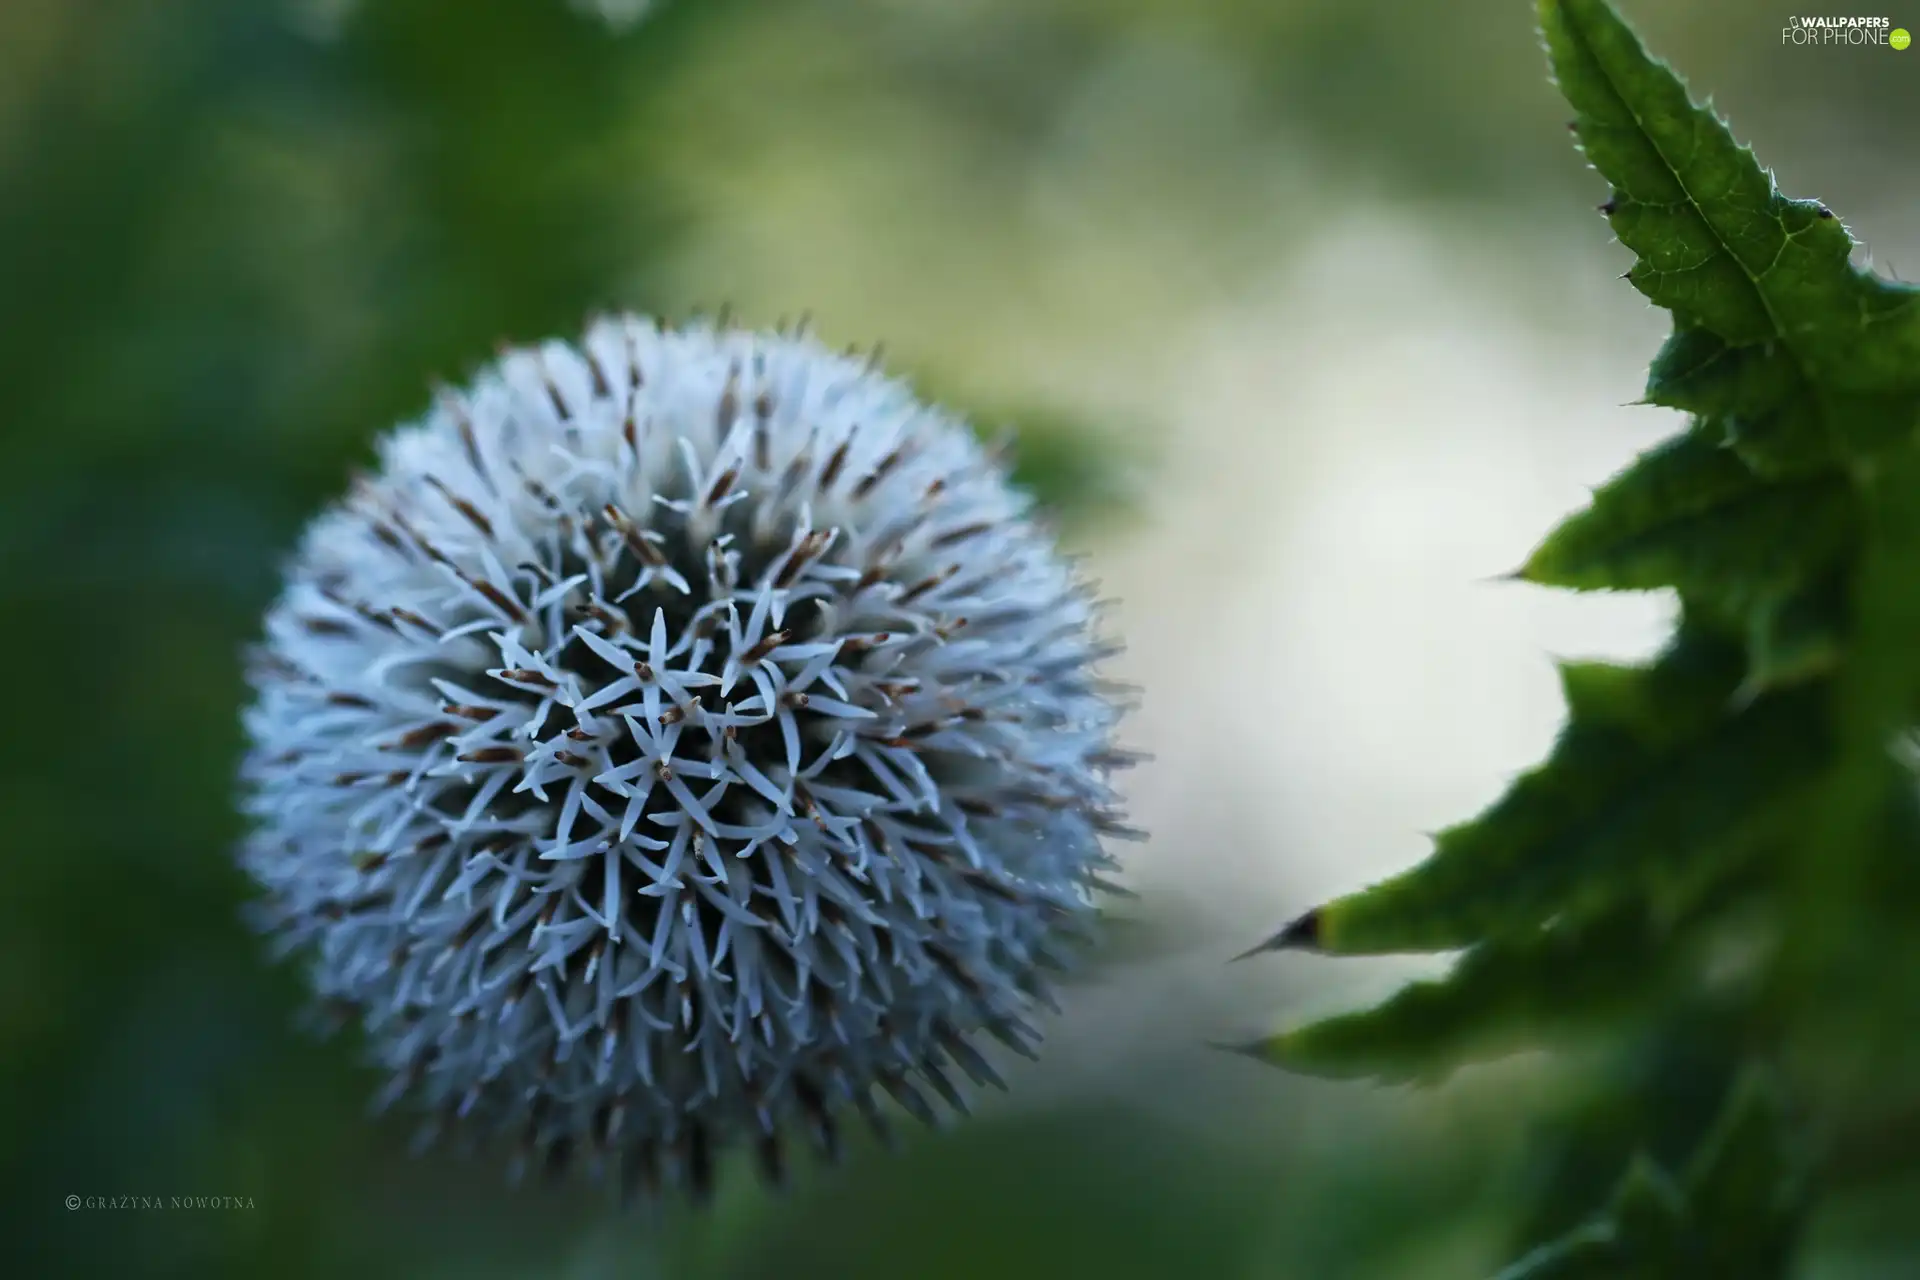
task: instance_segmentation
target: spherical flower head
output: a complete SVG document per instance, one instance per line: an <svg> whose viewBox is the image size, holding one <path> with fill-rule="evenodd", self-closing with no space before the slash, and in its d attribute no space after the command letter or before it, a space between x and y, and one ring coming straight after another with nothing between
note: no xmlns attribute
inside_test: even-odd
<svg viewBox="0 0 1920 1280"><path fill-rule="evenodd" d="M1112 865L1101 836L1121 833L1111 778L1119 703L1094 668L1109 653L1091 596L967 427L870 367L800 336L661 327L630 318L596 323L580 343L514 351L382 444L378 468L306 532L251 669L244 864L266 892L259 911L286 949L305 952L323 1006L357 1018L391 1081L384 1100L406 1097L469 1136L507 1130L527 1157L561 1167L574 1154L642 1191L669 1181L704 1193L720 1146L752 1142L772 1175L795 1134L831 1157L846 1107L884 1128L877 1088L926 1120L935 1116L923 1088L962 1107L951 1069L990 1082L980 1033L1030 1054L1037 1034L1026 1020Z"/></svg>

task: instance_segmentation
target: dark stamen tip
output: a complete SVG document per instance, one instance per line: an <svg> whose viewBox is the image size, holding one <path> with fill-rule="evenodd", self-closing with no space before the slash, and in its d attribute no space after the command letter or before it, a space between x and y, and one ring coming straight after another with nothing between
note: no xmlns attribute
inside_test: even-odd
<svg viewBox="0 0 1920 1280"><path fill-rule="evenodd" d="M1264 942L1232 958L1228 963L1235 963L1265 952L1285 950L1314 950L1322 948L1323 924L1321 913L1317 908L1301 915Z"/></svg>
<svg viewBox="0 0 1920 1280"><path fill-rule="evenodd" d="M1220 1041L1206 1041L1209 1048L1266 1063L1272 1062L1260 1041L1254 1041L1237 1043Z"/></svg>

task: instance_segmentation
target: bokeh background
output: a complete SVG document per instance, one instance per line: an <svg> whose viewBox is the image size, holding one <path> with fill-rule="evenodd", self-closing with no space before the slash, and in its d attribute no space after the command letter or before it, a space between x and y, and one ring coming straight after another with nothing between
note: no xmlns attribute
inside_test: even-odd
<svg viewBox="0 0 1920 1280"><path fill-rule="evenodd" d="M1421 966L1289 957L1223 964L1305 906L1418 859L1426 832L1469 815L1543 751L1559 721L1552 655L1647 653L1669 619L1662 599L1566 599L1493 581L1594 484L1674 425L1632 402L1667 321L1615 278L1628 262L1592 208L1605 191L1571 149L1524 3L1495 0L667 0L636 21L636 0L5 0L0 5L0 1116L0 1251L13 1275L562 1278L1173 1276L1471 1280L1509 1258L1538 1154L1537 1122L1571 1086L1536 1056L1463 1072L1437 1092L1298 1080L1206 1047L1379 996ZM423 409L432 378L462 379L504 342L575 333L590 312L628 306L680 317L721 307L756 325L807 312L830 342L886 345L890 365L989 426L1017 425L1021 468L1090 559L1129 646L1117 672L1145 691L1128 740L1155 755L1128 783L1148 843L1131 851L1129 920L1049 1025L1050 1051L967 1124L766 1193L731 1169L713 1212L621 1217L579 1190L508 1189L495 1165L405 1157L406 1124L363 1118L374 1083L351 1044L297 1034L298 974L268 967L235 916L247 888L231 863L240 658L300 525L368 458L374 433ZM1641 0L1628 14L1736 123L1792 193L1824 198L1884 270L1920 277L1920 50L1783 48L1784 2ZM1920 1274L1891 1241L1920 1201L1918 1185L1822 1210L1805 1274L1829 1280ZM67 1211L66 1195L242 1196L243 1210ZM1707 1110L1676 1083L1665 1107Z"/></svg>

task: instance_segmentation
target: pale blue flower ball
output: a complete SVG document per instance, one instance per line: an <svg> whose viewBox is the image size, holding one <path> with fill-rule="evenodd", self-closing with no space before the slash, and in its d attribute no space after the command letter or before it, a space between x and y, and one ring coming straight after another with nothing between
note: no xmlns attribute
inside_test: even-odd
<svg viewBox="0 0 1920 1280"><path fill-rule="evenodd" d="M801 337L623 320L596 323L580 343L514 351L382 444L378 469L306 532L252 668L244 864L265 890L261 916L287 949L304 953L325 1006L360 1019L390 1089L470 1134L510 1133L523 1156L559 1166L576 1154L637 1190L674 1181L704 1193L720 1146L751 1142L773 1175L796 1134L831 1156L845 1107L882 1123L875 1088L930 1119L924 1086L960 1107L949 1067L991 1081L976 1034L1031 1052L1029 1012L1112 863L1101 837L1123 833L1109 776L1127 760L1112 742L1121 704L1094 668L1110 653L1089 592L967 427L868 366Z"/></svg>

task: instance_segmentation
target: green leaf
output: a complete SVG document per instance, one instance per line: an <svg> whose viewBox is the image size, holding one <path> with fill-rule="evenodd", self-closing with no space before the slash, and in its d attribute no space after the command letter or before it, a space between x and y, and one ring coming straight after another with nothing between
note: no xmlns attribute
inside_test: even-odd
<svg viewBox="0 0 1920 1280"><path fill-rule="evenodd" d="M1644 903L1630 900L1582 921L1555 921L1523 935L1499 936L1471 948L1444 978L1411 984L1377 1007L1327 1019L1245 1046L1247 1054L1305 1074L1332 1077L1369 1077L1386 1082L1438 1083L1459 1066L1530 1048L1549 1035L1605 1021L1626 1007L1656 999L1669 983L1675 959L1663 947L1673 933Z"/></svg>
<svg viewBox="0 0 1920 1280"><path fill-rule="evenodd" d="M1609 1043L1595 1043L1566 1074L1563 1084L1529 1128L1526 1159L1516 1173L1523 1203L1514 1234L1516 1256L1563 1237L1592 1219L1597 1207L1605 1205L1636 1154L1648 1156L1666 1168L1683 1168L1713 1130L1719 1108L1738 1076L1755 1028L1748 992L1711 980L1671 994L1645 1015L1620 1020ZM1707 975L1715 952L1724 954L1724 943L1694 944ZM1748 898L1741 916L1750 924L1765 918ZM1764 885L1764 874L1747 877ZM1738 938L1738 927L1722 938Z"/></svg>
<svg viewBox="0 0 1920 1280"><path fill-rule="evenodd" d="M1822 470L1834 464L1838 453L1822 422L1822 408L1795 359L1778 342L1768 341L1734 347L1706 328L1678 326L1652 364L1645 393L1646 402L1697 414L1707 431L1730 446L1739 459L1766 477L1789 477Z"/></svg>
<svg viewBox="0 0 1920 1280"><path fill-rule="evenodd" d="M1777 595L1761 602L1750 614L1748 644L1752 662L1743 691L1749 696L1829 675L1844 657L1848 583L1845 573L1833 573L1791 593Z"/></svg>
<svg viewBox="0 0 1920 1280"><path fill-rule="evenodd" d="M1855 392L1810 380L1797 356L1783 342L1772 340L1740 346L1730 345L1707 329L1678 326L1652 365L1644 399L1649 403L1686 410L1698 416L1702 430L1726 442L1743 462L1768 479L1794 478L1838 467L1849 453L1872 452L1910 440L1916 427L1916 397L1909 391Z"/></svg>
<svg viewBox="0 0 1920 1280"><path fill-rule="evenodd" d="M1714 1257L1744 1264L1728 1274L1761 1275L1780 1269L1799 1225L1806 1188L1805 1170L1790 1131L1779 1085L1766 1071L1751 1070L1735 1084L1718 1124L1686 1171L1685 1184L1691 1230L1713 1243Z"/></svg>
<svg viewBox="0 0 1920 1280"><path fill-rule="evenodd" d="M1629 1256L1669 1250L1684 1230L1689 1207L1682 1189L1655 1163L1643 1156L1632 1161L1615 1195L1611 1212L1615 1239L1621 1252Z"/></svg>
<svg viewBox="0 0 1920 1280"><path fill-rule="evenodd" d="M1563 1239L1534 1251L1499 1273L1495 1280L1621 1280L1617 1235L1609 1223L1583 1227Z"/></svg>
<svg viewBox="0 0 1920 1280"><path fill-rule="evenodd" d="M1894 746L1912 731L1920 712L1920 450L1906 450L1861 469L1866 509L1865 550L1850 582L1852 619L1849 653L1834 682L1836 761L1818 798L1805 852L1791 885L1798 905L1786 968L1803 1010L1802 1037L1827 1055L1820 1033L1848 1014L1858 1018L1893 996L1884 968L1902 966L1903 944L1911 935L1911 915L1903 915L1893 938L1874 932L1889 867L1904 869L1920 863L1920 845L1912 821L1914 769L1895 758Z"/></svg>
<svg viewBox="0 0 1920 1280"><path fill-rule="evenodd" d="M1532 582L1588 590L1676 589L1736 614L1794 591L1830 565L1852 542L1855 517L1855 497L1843 476L1820 476L1790 484L1767 484L1729 450L1702 432L1689 432L1652 449L1596 493L1589 508L1565 521L1531 556L1519 575Z"/></svg>
<svg viewBox="0 0 1920 1280"><path fill-rule="evenodd" d="M1546 763L1524 776L1476 821L1441 832L1428 859L1398 876L1312 912L1313 927L1290 942L1340 954L1453 949L1506 931L1532 931L1554 916L1597 909L1608 902L1734 865L1802 795L1828 757L1824 691L1816 687L1773 694L1730 708L1743 670L1717 642L1686 635L1663 660L1646 669L1620 668L1600 678L1593 663L1574 668L1575 710ZM1657 720L1648 713L1658 705L1667 713Z"/></svg>
<svg viewBox="0 0 1920 1280"><path fill-rule="evenodd" d="M1710 1275L1760 1280L1787 1275L1805 1210L1805 1173L1787 1125L1776 1082L1758 1068L1743 1075L1730 1092L1715 1126L1678 1182L1645 1156L1633 1160L1604 1216L1531 1253L1501 1273L1497 1280L1562 1280L1566 1277L1609 1277L1615 1280L1687 1280Z"/></svg>
<svg viewBox="0 0 1920 1280"><path fill-rule="evenodd" d="M1848 261L1854 242L1839 221L1818 202L1788 199L1715 114L1691 102L1682 83L1665 64L1653 59L1605 0L1540 0L1540 21L1557 81L1576 114L1574 128L1587 155L1615 189L1607 209L1617 236L1639 258L1628 278L1655 303L1673 312L1680 329L1705 329L1731 346L1776 342L1797 361L1806 380L1853 393L1920 392L1920 291L1857 271Z"/></svg>
<svg viewBox="0 0 1920 1280"><path fill-rule="evenodd" d="M1689 413L1687 429L1633 462L1539 545L1517 577L1578 590L1674 590L1683 614L1673 646L1649 667L1570 662L1561 671L1569 718L1550 755L1472 822L1444 831L1419 866L1303 915L1259 949L1302 947L1338 954L1465 949L1445 979L1411 985L1375 1008L1311 1024L1249 1047L1253 1054L1300 1071L1428 1082L1477 1057L1603 1031L1618 1045L1673 1046L1712 1020L1714 1090L1755 1057L1793 1063L1795 1092L1824 1102L1824 1128L1850 1132L1906 1095L1920 1041L1911 1031L1911 904L1920 861L1920 787L1896 751L1920 721L1920 290L1855 269L1850 235L1823 205L1785 198L1746 148L1645 50L1605 0L1540 0L1541 30L1585 152L1614 188L1605 210L1636 262L1628 278L1675 321L1646 381L1645 401ZM1806 1182L1783 1119L1778 1084L1753 1074L1730 1092L1709 1138L1632 1118L1651 1114L1617 1099L1656 1086L1603 1071L1593 1115L1618 1117L1631 1134L1585 1132L1577 1151L1556 1156L1557 1192L1527 1240L1564 1230L1638 1141L1669 1158L1693 1150L1677 1182L1648 1157L1632 1166L1607 1210L1503 1272L1509 1280L1574 1277L1783 1276L1806 1208Z"/></svg>
<svg viewBox="0 0 1920 1280"><path fill-rule="evenodd" d="M1495 933L1466 950L1446 976L1410 984L1377 1006L1323 1019L1237 1048L1240 1053L1304 1074L1330 1078L1369 1078L1385 1083L1438 1084L1459 1067L1582 1037L1606 1036L1631 1018L1685 1003L1693 1026L1717 1021L1742 987L1713 963L1726 954L1726 944L1750 942L1753 911L1777 860L1780 844L1758 833L1740 850L1748 856L1736 866L1733 848L1725 861L1702 867L1666 869L1651 892L1629 890L1582 913L1570 911L1527 931Z"/></svg>

